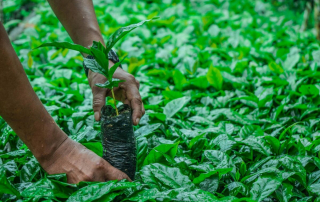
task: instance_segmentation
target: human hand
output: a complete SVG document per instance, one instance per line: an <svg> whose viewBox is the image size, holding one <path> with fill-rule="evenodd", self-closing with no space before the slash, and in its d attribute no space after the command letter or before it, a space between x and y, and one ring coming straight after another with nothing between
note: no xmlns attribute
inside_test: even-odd
<svg viewBox="0 0 320 202"><path fill-rule="evenodd" d="M107 162L93 152L82 145L74 141L69 138L67 138L59 147L54 153L51 157L44 162L39 162L44 169L50 174L66 173L68 183L78 183L81 181L98 181L119 180L126 179L130 181L132 180L124 173L112 166Z"/></svg>
<svg viewBox="0 0 320 202"><path fill-rule="evenodd" d="M120 83L118 87L114 88L114 93L117 100L129 105L133 110L132 116L133 124L136 125L138 124L141 118L145 113L145 111L139 91L139 82L130 74L126 72L119 67L114 73L113 78L117 78L121 80L125 80L125 82ZM108 89L98 87L94 84L99 83L105 83L108 79L102 75L98 73L92 72L90 69L88 75L89 84L92 89L93 97L93 107L95 120L99 122L101 115L101 109L105 104L106 96L112 96L110 90ZM113 63L109 60L109 67L113 67Z"/></svg>

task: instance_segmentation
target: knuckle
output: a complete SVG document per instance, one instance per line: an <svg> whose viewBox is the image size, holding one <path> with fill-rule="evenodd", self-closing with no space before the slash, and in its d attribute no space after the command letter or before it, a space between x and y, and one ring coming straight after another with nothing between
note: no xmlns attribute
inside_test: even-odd
<svg viewBox="0 0 320 202"><path fill-rule="evenodd" d="M138 105L142 105L141 97L140 96L138 97L133 97L132 101L133 103Z"/></svg>
<svg viewBox="0 0 320 202"><path fill-rule="evenodd" d="M92 105L94 110L95 109L100 107L104 104L103 103L102 99L94 99Z"/></svg>
<svg viewBox="0 0 320 202"><path fill-rule="evenodd" d="M120 89L126 89L126 87L125 83L120 83L119 86Z"/></svg>
<svg viewBox="0 0 320 202"><path fill-rule="evenodd" d="M103 97L101 96L95 96L93 99L93 105L98 104L99 104L103 101Z"/></svg>
<svg viewBox="0 0 320 202"><path fill-rule="evenodd" d="M93 93L93 107L98 107L102 105L104 101L106 93L104 92L101 92L97 93Z"/></svg>
<svg viewBox="0 0 320 202"><path fill-rule="evenodd" d="M94 174L95 173L91 172L87 174L82 177L82 181L93 181L94 179Z"/></svg>
<svg viewBox="0 0 320 202"><path fill-rule="evenodd" d="M95 87L92 87L92 93L94 98L100 95L101 93L99 92L101 92L100 88L99 90L97 86L93 86Z"/></svg>
<svg viewBox="0 0 320 202"><path fill-rule="evenodd" d="M97 83L103 83L107 81L107 80L103 75L96 73L94 73L94 72L90 74L90 71L89 74L88 78L89 84L92 89L100 89L96 86L94 85Z"/></svg>
<svg viewBox="0 0 320 202"><path fill-rule="evenodd" d="M104 163L105 162L101 159L99 160L98 161L95 166L96 166L96 169L99 170L103 170L105 166Z"/></svg>
<svg viewBox="0 0 320 202"><path fill-rule="evenodd" d="M129 178L126 174L122 173L120 175L119 173L118 179L120 180L125 179L129 179Z"/></svg>
<svg viewBox="0 0 320 202"><path fill-rule="evenodd" d="M135 81L135 77L133 75L129 74L128 77L128 79L126 80L131 81Z"/></svg>
<svg viewBox="0 0 320 202"><path fill-rule="evenodd" d="M94 84L91 88L92 90L92 92L95 96L95 94L99 94L99 93L104 91L105 90L95 85Z"/></svg>

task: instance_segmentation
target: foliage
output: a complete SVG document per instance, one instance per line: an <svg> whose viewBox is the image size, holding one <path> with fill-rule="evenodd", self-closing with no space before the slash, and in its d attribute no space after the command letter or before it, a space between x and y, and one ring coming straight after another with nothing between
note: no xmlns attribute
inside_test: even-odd
<svg viewBox="0 0 320 202"><path fill-rule="evenodd" d="M121 62L118 62L109 69L109 65L108 58L109 53L115 44L128 33L130 32L139 26L143 25L146 22L151 20L146 20L139 23L120 28L114 33L110 37L107 42L105 48L99 40L99 42L93 41L92 47L87 48L80 45L68 43L69 42L59 42L45 43L37 48L44 47L48 47L65 48L78 51L82 53L88 54L93 56L95 60L85 58L84 63L88 69L94 72L104 75L108 80L103 84L98 83L94 85L103 88L111 89L114 102L115 98L113 90L114 87L118 87L119 83L126 81L122 80L112 77L117 68L120 66ZM115 105L117 116L118 112L116 105Z"/></svg>
<svg viewBox="0 0 320 202"><path fill-rule="evenodd" d="M0 120L1 139L0 144L1 153L0 186L1 200L26 200L93 201L287 201L320 201L320 145L320 118L319 114L320 100L320 72L319 67L320 45L311 32L298 32L300 26L295 20L277 12L270 3L262 1L241 0L229 1L216 0L204 1L185 1L169 0L152 3L144 1L97 1L95 3L100 27L104 35L108 36L120 27L160 15L161 19L135 30L116 48L120 56L128 55L123 64L123 68L133 74L141 83L140 91L147 112L134 132L137 138L137 180L133 182L82 182L77 185L67 185L65 175L47 176L27 148L4 121ZM92 95L82 68L82 56L66 49L37 49L30 55L28 51L44 43L70 40L46 3L37 5L36 10L39 16L33 19L34 26L27 29L13 44L37 94L57 123L72 138L101 155L99 124L93 122Z"/></svg>

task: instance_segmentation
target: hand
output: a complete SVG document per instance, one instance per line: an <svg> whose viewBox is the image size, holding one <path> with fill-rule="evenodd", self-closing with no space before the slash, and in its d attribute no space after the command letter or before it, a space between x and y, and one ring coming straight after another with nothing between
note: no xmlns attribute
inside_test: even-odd
<svg viewBox="0 0 320 202"><path fill-rule="evenodd" d="M126 81L119 84L119 87L114 88L114 93L117 100L129 105L133 110L132 116L133 124L136 125L138 124L141 118L145 113L145 111L139 91L139 82L130 74L126 72L119 67L115 72L113 77ZM111 97L111 90L102 88L95 86L96 83L105 83L107 80L107 78L100 74L93 72L90 69L88 75L89 84L92 89L93 97L93 107L95 120L99 122L101 115L101 109L105 104L106 95ZM113 66L113 62L109 61L109 67Z"/></svg>
<svg viewBox="0 0 320 202"><path fill-rule="evenodd" d="M59 147L49 159L46 159L46 162L39 162L42 166L49 174L53 174L66 173L67 177L68 183L78 183L81 181L98 181L119 180L126 179L130 181L132 180L124 173L112 166L106 161L101 158L93 152L82 145L74 141L69 138L67 138Z"/></svg>

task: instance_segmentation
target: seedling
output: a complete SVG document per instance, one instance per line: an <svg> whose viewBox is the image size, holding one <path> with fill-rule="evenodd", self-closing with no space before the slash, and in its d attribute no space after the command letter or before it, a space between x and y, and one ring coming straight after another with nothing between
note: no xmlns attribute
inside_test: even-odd
<svg viewBox="0 0 320 202"><path fill-rule="evenodd" d="M110 51L117 42L127 34L136 28L144 24L144 23L159 18L157 17L152 18L152 19L139 22L139 23L120 28L114 33L111 36L108 40L105 47L104 47L102 43L100 42L93 41L93 45L91 47L87 48L80 45L68 43L69 42L59 42L45 43L37 48L44 47L49 47L66 48L84 53L93 56L95 60L84 58L84 62L87 67L92 71L104 75L108 80L104 84L98 83L95 85L101 88L106 88L111 90L117 117L119 114L116 104L116 101L114 93L114 88L119 86L119 83L126 81L121 79L113 78L113 74L120 65L123 60L115 64L110 68L109 67L108 55Z"/></svg>

